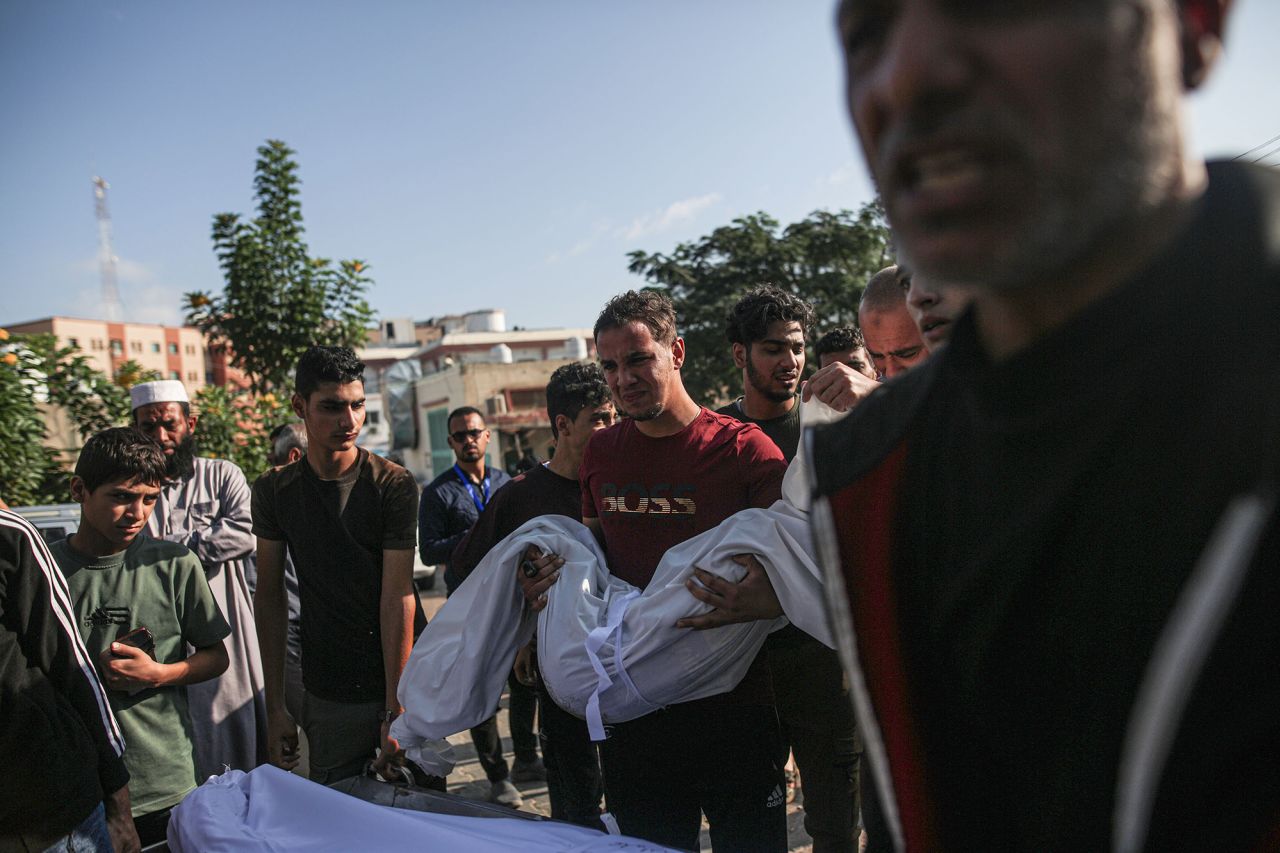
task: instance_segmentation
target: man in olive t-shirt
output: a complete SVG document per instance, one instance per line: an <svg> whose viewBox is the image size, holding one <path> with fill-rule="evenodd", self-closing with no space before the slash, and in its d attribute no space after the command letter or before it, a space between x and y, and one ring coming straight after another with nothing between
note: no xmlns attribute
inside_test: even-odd
<svg viewBox="0 0 1280 853"><path fill-rule="evenodd" d="M201 562L184 546L147 538L135 538L126 551L97 557L80 553L67 538L49 546L69 584L82 638L92 654L107 648L120 634L145 625L155 638L155 660L165 664L184 660L186 643L198 648L221 643L231 632L208 587ZM195 775L186 690L155 687L135 692L112 690L107 692L128 746L123 756L131 777L130 798L135 816L171 807L182 800L200 781Z"/></svg>
<svg viewBox="0 0 1280 853"><path fill-rule="evenodd" d="M126 743L123 759L130 775L131 810L142 846L164 839L169 810L198 784L185 686L213 679L227 669L229 659L223 642L231 630L218 608L199 559L183 545L142 536L165 475L165 457L159 445L130 428L107 429L89 439L80 454L71 483L72 496L82 506L79 529L50 548L67 581L81 636L96 661ZM123 635L145 627L154 643L154 649L117 642ZM196 650L187 655L188 643Z"/></svg>

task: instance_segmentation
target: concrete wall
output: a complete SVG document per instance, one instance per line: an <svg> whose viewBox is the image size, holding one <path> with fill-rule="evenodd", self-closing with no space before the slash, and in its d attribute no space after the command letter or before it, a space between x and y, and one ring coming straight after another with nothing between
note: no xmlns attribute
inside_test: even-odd
<svg viewBox="0 0 1280 853"><path fill-rule="evenodd" d="M553 371L571 360L565 359L511 363L476 363L464 364L424 376L415 384L419 433L419 447L404 450L405 466L423 481L429 481L453 463L452 453L442 436L437 436L438 446L433 447L429 424L433 413L447 412L464 405L473 406L485 413L492 435L488 451L490 464L504 468L506 454L517 449L517 432L522 431L540 459L545 459L547 447L552 442L545 407L513 409L509 402L510 391L543 390ZM432 464L433 448L437 464Z"/></svg>

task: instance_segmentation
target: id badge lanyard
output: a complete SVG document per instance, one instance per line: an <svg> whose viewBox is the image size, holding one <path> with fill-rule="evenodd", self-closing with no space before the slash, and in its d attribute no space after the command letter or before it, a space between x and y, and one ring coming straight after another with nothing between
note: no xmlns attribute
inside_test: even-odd
<svg viewBox="0 0 1280 853"><path fill-rule="evenodd" d="M475 485L456 463L452 468L458 478L466 488L478 512L482 513L490 496L490 474L487 468L481 483L482 493L476 489Z"/></svg>

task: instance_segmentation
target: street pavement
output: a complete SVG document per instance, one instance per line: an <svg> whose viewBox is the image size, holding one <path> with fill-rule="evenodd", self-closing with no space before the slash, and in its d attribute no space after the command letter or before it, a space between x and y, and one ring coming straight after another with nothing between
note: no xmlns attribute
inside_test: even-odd
<svg viewBox="0 0 1280 853"><path fill-rule="evenodd" d="M489 785L479 764L468 733L464 732L449 738L458 759L454 772L448 777L448 792L484 802L488 798ZM793 853L810 853L813 843L803 827L803 794L800 790L794 803L788 805L787 814L789 851ZM522 810L549 816L550 806L545 782L516 784L524 800ZM507 697L504 693L498 719L499 730L503 738L504 750L508 761L513 760L507 709ZM421 592L420 598L429 621L444 603L443 589ZM708 852L711 848L708 831L704 820L701 838L701 849Z"/></svg>

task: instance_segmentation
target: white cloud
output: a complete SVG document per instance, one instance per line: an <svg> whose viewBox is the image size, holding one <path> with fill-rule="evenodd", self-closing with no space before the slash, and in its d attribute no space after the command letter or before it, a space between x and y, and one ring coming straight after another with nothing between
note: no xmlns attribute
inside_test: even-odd
<svg viewBox="0 0 1280 853"><path fill-rule="evenodd" d="M677 201L662 210L637 218L628 226L619 230L617 235L630 240L664 231L676 224L693 220L698 214L721 201L722 197L720 193L715 192Z"/></svg>

